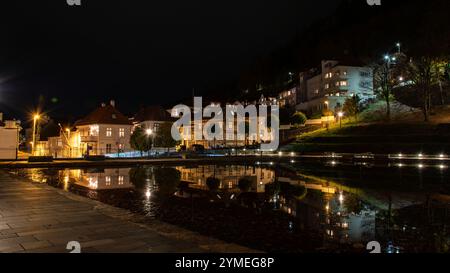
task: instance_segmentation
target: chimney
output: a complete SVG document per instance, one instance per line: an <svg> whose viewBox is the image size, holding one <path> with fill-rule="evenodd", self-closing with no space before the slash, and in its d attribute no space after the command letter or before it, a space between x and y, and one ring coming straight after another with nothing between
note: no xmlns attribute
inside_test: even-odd
<svg viewBox="0 0 450 273"><path fill-rule="evenodd" d="M116 101L112 100L111 99L110 104L112 107L115 107L115 102Z"/></svg>

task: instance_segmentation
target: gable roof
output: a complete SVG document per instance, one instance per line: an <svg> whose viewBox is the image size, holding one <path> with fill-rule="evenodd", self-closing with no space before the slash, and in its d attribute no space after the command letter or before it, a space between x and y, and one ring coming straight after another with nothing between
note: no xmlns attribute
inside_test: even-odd
<svg viewBox="0 0 450 273"><path fill-rule="evenodd" d="M87 125L98 124L107 124L128 125L132 125L132 122L124 115L113 106L111 105L103 105L92 112L84 118L76 122L75 126Z"/></svg>
<svg viewBox="0 0 450 273"><path fill-rule="evenodd" d="M145 107L140 109L138 113L134 116L134 120L138 122L149 121L171 121L172 119L169 114L163 107L159 106L148 106L150 107Z"/></svg>

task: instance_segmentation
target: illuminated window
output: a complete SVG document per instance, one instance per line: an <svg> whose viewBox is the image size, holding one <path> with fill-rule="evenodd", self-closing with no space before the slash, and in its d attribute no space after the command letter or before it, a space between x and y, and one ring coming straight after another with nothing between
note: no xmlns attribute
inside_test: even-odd
<svg viewBox="0 0 450 273"><path fill-rule="evenodd" d="M112 135L112 128L107 128L106 131L106 135L107 137L111 137Z"/></svg>
<svg viewBox="0 0 450 273"><path fill-rule="evenodd" d="M89 136L98 136L99 128L99 126L97 125L93 125L89 127Z"/></svg>
<svg viewBox="0 0 450 273"><path fill-rule="evenodd" d="M118 183L119 185L123 185L124 181L124 176L118 176Z"/></svg>
<svg viewBox="0 0 450 273"><path fill-rule="evenodd" d="M341 81L340 84L340 86L347 86L348 85L347 81Z"/></svg>
<svg viewBox="0 0 450 273"><path fill-rule="evenodd" d="M122 137L120 138L125 137L125 129L124 128L120 128L119 131L119 137Z"/></svg>
<svg viewBox="0 0 450 273"><path fill-rule="evenodd" d="M325 89L329 89L330 87L330 85L329 84L325 84Z"/></svg>
<svg viewBox="0 0 450 273"><path fill-rule="evenodd" d="M111 185L111 177L110 176L106 176L105 179L106 185L109 186Z"/></svg>

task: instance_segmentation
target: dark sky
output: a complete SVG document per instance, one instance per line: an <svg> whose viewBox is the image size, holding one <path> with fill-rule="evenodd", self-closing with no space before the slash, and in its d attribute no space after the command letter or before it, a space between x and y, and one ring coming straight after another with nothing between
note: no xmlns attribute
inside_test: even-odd
<svg viewBox="0 0 450 273"><path fill-rule="evenodd" d="M193 87L199 93L208 91L207 86L235 80L240 72L257 57L286 43L300 30L331 12L337 6L337 1L317 0L226 0L192 1L182 0L163 1L135 0L111 1L107 0L82 0L82 7L69 7L64 0L46 0L24 1L15 0L0 4L0 110L12 117L25 118L27 113L40 104L49 115L58 119L65 118L73 119L89 112L103 101L115 99L119 108L128 115L138 109L139 105L172 104L191 95Z"/></svg>

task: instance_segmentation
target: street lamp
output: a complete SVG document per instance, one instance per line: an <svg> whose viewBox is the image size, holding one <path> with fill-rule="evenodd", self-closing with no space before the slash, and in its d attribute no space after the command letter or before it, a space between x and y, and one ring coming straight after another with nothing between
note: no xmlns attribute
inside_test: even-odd
<svg viewBox="0 0 450 273"><path fill-rule="evenodd" d="M339 120L340 124L340 128L342 128L342 119L344 115L344 114L342 111L338 113Z"/></svg>
<svg viewBox="0 0 450 273"><path fill-rule="evenodd" d="M33 139L32 144L33 142L32 147L32 155L36 154L35 153L36 141L36 124L39 119L40 119L40 115L39 114L35 114L33 117Z"/></svg>
<svg viewBox="0 0 450 273"><path fill-rule="evenodd" d="M154 146L153 142L154 140L153 135L154 137L153 132L153 130L151 129L147 129L146 128L145 133L149 138L151 136L152 138L151 149L152 151ZM149 155L150 157L150 152Z"/></svg>
<svg viewBox="0 0 450 273"><path fill-rule="evenodd" d="M401 44L399 41L396 45L396 46L398 49L398 53L401 53Z"/></svg>

